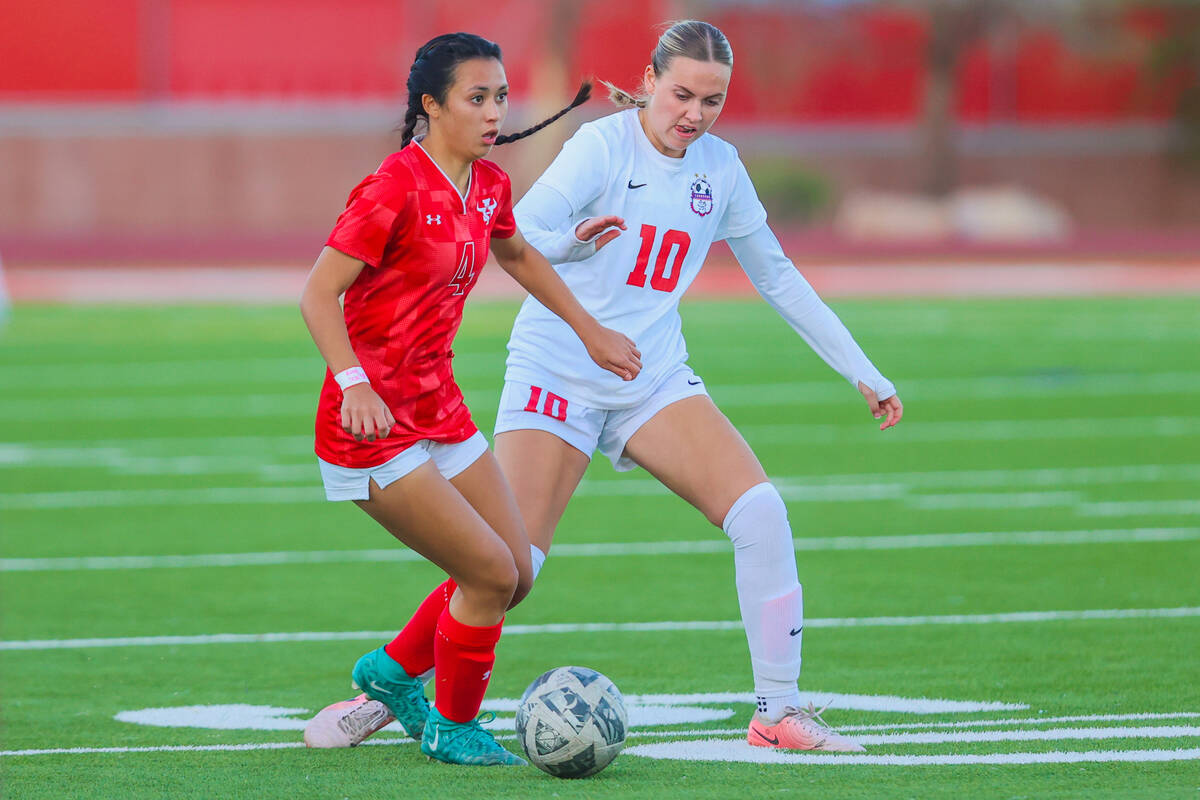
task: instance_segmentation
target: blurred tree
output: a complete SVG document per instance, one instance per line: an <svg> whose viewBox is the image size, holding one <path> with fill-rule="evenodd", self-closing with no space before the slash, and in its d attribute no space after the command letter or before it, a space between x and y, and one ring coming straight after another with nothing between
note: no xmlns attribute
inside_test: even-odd
<svg viewBox="0 0 1200 800"><path fill-rule="evenodd" d="M1162 5L1161 9L1166 15L1165 31L1163 36L1155 42L1150 54L1151 80L1170 85L1178 83L1180 87L1173 111L1179 134L1173 141L1173 153L1192 168L1200 168L1200 5L1195 2L1175 2Z"/></svg>
<svg viewBox="0 0 1200 800"><path fill-rule="evenodd" d="M930 26L929 40L926 52L927 64L925 100L921 129L923 169L922 189L928 194L937 197L948 195L957 185L957 150L955 142L954 100L960 58L965 49L984 34L996 15L997 0L978 0L974 2L959 0L925 0Z"/></svg>

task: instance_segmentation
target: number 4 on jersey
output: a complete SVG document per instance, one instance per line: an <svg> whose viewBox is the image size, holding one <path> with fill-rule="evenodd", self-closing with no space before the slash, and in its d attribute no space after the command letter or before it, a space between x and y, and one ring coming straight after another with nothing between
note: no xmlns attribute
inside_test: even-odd
<svg viewBox="0 0 1200 800"><path fill-rule="evenodd" d="M690 237L686 232L670 229L664 233L655 262L654 272L650 277L650 285L653 289L669 293L677 286L682 270L682 265L690 246ZM635 267L628 277L626 284L640 288L646 285L648 264L657 239L657 230L655 226L643 224L640 230L642 242ZM671 259L670 274L667 274L667 260Z"/></svg>
<svg viewBox="0 0 1200 800"><path fill-rule="evenodd" d="M469 284L475 275L474 266L475 254L474 241L468 241L464 243L458 267L449 285L453 289L452 295L462 295L464 285Z"/></svg>

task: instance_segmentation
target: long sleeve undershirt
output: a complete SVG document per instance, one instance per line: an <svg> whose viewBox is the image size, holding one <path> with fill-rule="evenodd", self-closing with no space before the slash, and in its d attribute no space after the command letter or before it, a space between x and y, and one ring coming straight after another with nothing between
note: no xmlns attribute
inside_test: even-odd
<svg viewBox="0 0 1200 800"><path fill-rule="evenodd" d="M821 358L855 387L861 382L873 390L881 402L897 393L895 388L869 360L840 319L821 299L787 256L768 225L764 224L751 234L727 240L742 268L768 304L785 319ZM518 224L525 238L554 264L583 261L595 253L595 238L583 243L575 236L575 210L561 193L541 183L536 183L514 209Z"/></svg>
<svg viewBox="0 0 1200 800"><path fill-rule="evenodd" d="M742 268L768 304L777 311L826 363L856 387L860 381L873 390L881 402L896 394L895 386L884 377L868 358L839 318L821 299L783 251L779 241L769 227L765 224L747 236L727 239L728 243Z"/></svg>

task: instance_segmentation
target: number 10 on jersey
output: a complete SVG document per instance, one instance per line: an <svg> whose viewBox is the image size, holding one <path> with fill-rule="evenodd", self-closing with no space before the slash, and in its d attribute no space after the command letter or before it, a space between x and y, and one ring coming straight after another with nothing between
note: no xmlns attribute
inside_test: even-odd
<svg viewBox="0 0 1200 800"><path fill-rule="evenodd" d="M686 232L670 229L663 234L659 245L653 273L650 277L650 285L652 289L665 292L672 292L678 283L682 269L682 265L690 246L690 237ZM640 229L641 245L635 266L628 277L626 284L640 288L645 287L650 259L655 247L657 236L657 227L643 223ZM667 260L671 261L669 275L667 271Z"/></svg>

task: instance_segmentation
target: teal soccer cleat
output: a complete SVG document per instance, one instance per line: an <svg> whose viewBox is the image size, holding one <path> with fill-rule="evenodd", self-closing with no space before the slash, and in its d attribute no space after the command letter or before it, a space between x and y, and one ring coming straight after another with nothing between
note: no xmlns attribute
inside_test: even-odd
<svg viewBox="0 0 1200 800"><path fill-rule="evenodd" d="M424 685L420 678L410 676L381 647L362 656L357 662L352 672L353 685L369 697L382 703L389 709L409 736L417 740L421 738L430 714L430 706L424 691Z"/></svg>
<svg viewBox="0 0 1200 800"><path fill-rule="evenodd" d="M510 766L527 765L526 761L512 753L496 742L492 734L481 727L481 722L489 722L495 719L495 715L488 711L477 719L464 723L458 723L447 719L434 707L430 712L421 743L421 751L432 759L453 764L488 766Z"/></svg>

